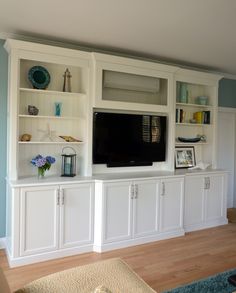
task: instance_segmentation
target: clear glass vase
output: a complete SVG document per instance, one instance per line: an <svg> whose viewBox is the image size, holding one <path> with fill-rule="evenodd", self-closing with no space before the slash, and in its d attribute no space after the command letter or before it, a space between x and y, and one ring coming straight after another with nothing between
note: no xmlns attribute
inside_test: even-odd
<svg viewBox="0 0 236 293"><path fill-rule="evenodd" d="M45 174L45 169L44 169L40 167L38 167L38 179L40 179L44 178Z"/></svg>

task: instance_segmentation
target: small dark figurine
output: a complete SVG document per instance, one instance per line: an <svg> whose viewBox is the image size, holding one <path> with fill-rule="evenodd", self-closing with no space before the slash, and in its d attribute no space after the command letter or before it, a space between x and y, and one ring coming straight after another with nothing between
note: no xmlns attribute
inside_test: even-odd
<svg viewBox="0 0 236 293"><path fill-rule="evenodd" d="M63 88L63 92L71 92L71 79L72 75L71 75L69 70L67 69L69 68L67 68L63 76L64 78Z"/></svg>
<svg viewBox="0 0 236 293"><path fill-rule="evenodd" d="M39 109L36 107L32 105L28 105L28 114L31 115L36 115L34 116L38 115Z"/></svg>

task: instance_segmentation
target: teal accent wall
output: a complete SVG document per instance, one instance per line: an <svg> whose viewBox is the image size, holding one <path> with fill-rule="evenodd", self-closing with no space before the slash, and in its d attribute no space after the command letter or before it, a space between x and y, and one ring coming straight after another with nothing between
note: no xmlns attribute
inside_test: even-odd
<svg viewBox="0 0 236 293"><path fill-rule="evenodd" d="M7 129L7 91L8 61L8 57L7 53L3 47L4 40L0 40L0 238L5 236L6 214L6 186L5 182L6 172L6 159Z"/></svg>
<svg viewBox="0 0 236 293"><path fill-rule="evenodd" d="M229 107L236 108L236 80L231 79L227 79L223 78L219 83L219 90L218 97L219 95L218 105L221 107Z"/></svg>

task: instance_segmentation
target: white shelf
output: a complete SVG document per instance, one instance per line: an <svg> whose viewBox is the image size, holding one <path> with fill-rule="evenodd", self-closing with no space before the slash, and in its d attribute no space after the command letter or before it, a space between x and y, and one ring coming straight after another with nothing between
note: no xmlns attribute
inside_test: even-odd
<svg viewBox="0 0 236 293"><path fill-rule="evenodd" d="M211 126L211 124L207 124L193 123L176 123L177 126L187 126L196 127L194 126L200 127Z"/></svg>
<svg viewBox="0 0 236 293"><path fill-rule="evenodd" d="M19 88L20 92L29 92L39 94L48 94L60 96L64 96L81 97L85 97L86 95L85 93L81 93L65 92L49 90L32 89L30 88Z"/></svg>
<svg viewBox="0 0 236 293"><path fill-rule="evenodd" d="M193 104L189 103L178 103L177 101L176 106L191 107L200 108L204 108L208 109L214 107L210 105Z"/></svg>
<svg viewBox="0 0 236 293"><path fill-rule="evenodd" d="M177 146L192 145L206 145L210 144L206 142L195 142L197 143L191 142L186 142L188 143L182 142L176 142L175 145Z"/></svg>
<svg viewBox="0 0 236 293"><path fill-rule="evenodd" d="M64 120L62 119L69 120L78 120L81 118L77 117L61 116L52 116L36 115L27 115L22 114L18 115L20 117L18 118L23 118L38 119L51 119Z"/></svg>
<svg viewBox="0 0 236 293"><path fill-rule="evenodd" d="M47 141L49 142L42 141L44 142L40 141L20 141L17 143L27 145L37 144L41 145L45 144L49 144L54 145L54 144L58 145L59 144L64 145L62 144L77 145L81 145L85 143L83 142L60 142L62 141L58 142Z"/></svg>

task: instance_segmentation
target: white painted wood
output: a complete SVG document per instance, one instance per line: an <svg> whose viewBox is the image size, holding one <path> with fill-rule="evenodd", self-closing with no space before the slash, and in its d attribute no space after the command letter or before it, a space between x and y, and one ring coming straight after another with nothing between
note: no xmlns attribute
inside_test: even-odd
<svg viewBox="0 0 236 293"><path fill-rule="evenodd" d="M103 232L104 236L103 237L104 243L124 240L131 239L132 235L131 224L132 226L132 207L133 201L131 191L131 182L121 182L117 183L104 183L104 206L103 215L104 219L103 228Z"/></svg>
<svg viewBox="0 0 236 293"><path fill-rule="evenodd" d="M139 181L135 181L132 185L133 193L132 198L133 196L133 236L134 238L146 236L158 233L159 227L159 184L160 182L156 180L141 180Z"/></svg>
<svg viewBox="0 0 236 293"><path fill-rule="evenodd" d="M154 241L184 234L183 225L183 176L186 176L185 211L185 228L190 230L219 225L227 222L225 201L226 185L226 175L204 171L196 175L175 175L174 170L174 159L175 137L180 136L191 137L201 134L207 135L207 143L201 143L195 146L197 161L209 162L216 168L216 137L218 75L192 71L157 63L100 54L89 53L13 40L8 40L6 45L9 55L8 147L8 165L7 169L8 183L8 223L6 241L11 264L16 265L23 264L94 250L101 251ZM118 168L107 168L103 166L92 166L92 114L97 108L108 111L119 111L131 113L156 113L168 116L167 153L165 162L155 163L150 167ZM161 84L162 95L156 100L146 100L142 93L140 102L130 98L127 102L114 96L102 98L102 73L103 69L146 76L156 77L168 81ZM186 122L175 126L175 107L185 107L191 113L200 109L211 109L211 125L193 125ZM73 178L61 178L61 153L64 145L72 145L77 154L77 172L80 176ZM35 65L46 66L52 78L47 90L33 90L27 78L28 70ZM36 168L29 163L36 154L55 156L56 160L44 180L38 182ZM46 129L49 125L56 135L71 135L84 143L70 144L57 140L43 139L39 129ZM189 82L190 105L176 104L176 82ZM68 67L72 75L72 93L62 93L63 73ZM208 95L210 107L194 105L197 95ZM29 117L27 109L28 105L36 105L39 109L39 116ZM54 102L62 102L62 117L54 117ZM212 190L202 191L202 183L208 175L210 177ZM29 133L33 136L30 143L18 142L23 133ZM96 209L94 214L94 192L92 187L96 180ZM89 177L93 173L107 173L103 176ZM193 202L199 207L198 211L193 210ZM93 229L95 218L95 232ZM164 193L161 186L165 187Z"/></svg>
<svg viewBox="0 0 236 293"><path fill-rule="evenodd" d="M93 230L94 208L94 192L92 184L73 184L75 185L61 186L60 190L60 248L63 248L80 246L91 243L93 243Z"/></svg>
<svg viewBox="0 0 236 293"><path fill-rule="evenodd" d="M197 176L186 176L185 181L185 191L184 212L184 227L187 227L194 224L202 224L204 220L204 207L205 203L204 188L204 176L199 176L195 175Z"/></svg>
<svg viewBox="0 0 236 293"><path fill-rule="evenodd" d="M39 187L29 188L21 188L21 201L20 236L20 256L30 255L40 253L51 251L58 249L58 235L59 213L59 190L58 186L43 187Z"/></svg>
<svg viewBox="0 0 236 293"><path fill-rule="evenodd" d="M89 162L88 141L88 127L90 116L88 111L90 87L90 72L89 67L91 63L91 54L79 51L31 43L12 40L8 40L5 46L9 54L9 90L8 117L9 121L8 126L8 175L10 179L17 179L23 177L31 176L35 174L34 168L30 165L30 160L38 154L56 156L56 162L53 167L48 173L60 175L61 165L61 152L63 145L60 146L57 142L63 143L63 140L58 136L63 135L71 136L84 142L85 146L76 149L78 162L78 173L81 175L91 175L91 169L86 162ZM49 72L51 79L47 89L43 90L33 89L31 84L28 79L28 72L31 67L37 65L45 67ZM67 67L70 71L72 76L71 79L72 93L62 92L63 82L63 75ZM39 144L40 141L51 143L51 140L45 136L40 130L47 130L48 127L55 132L52 141L58 144L47 149ZM39 143L24 144L19 146L18 142L24 133L32 135L31 141ZM39 117L29 117L28 112L28 105L35 105L39 110ZM61 117L55 117L55 102L62 102L62 107ZM90 174L87 173L90 168Z"/></svg>
<svg viewBox="0 0 236 293"><path fill-rule="evenodd" d="M236 115L235 111L229 111L225 108L218 112L218 138L217 142L218 146L218 157L217 155L218 162L218 166L229 171L228 178L227 208L234 207L235 189L235 164L236 160L235 153L235 147L236 137L235 132L236 128Z"/></svg>
<svg viewBox="0 0 236 293"><path fill-rule="evenodd" d="M186 231L193 231L205 228L210 227L226 224L228 223L226 216L226 206L227 184L227 176L225 172L214 174L194 175L186 176L185 181L185 202L184 223L184 227Z"/></svg>
<svg viewBox="0 0 236 293"><path fill-rule="evenodd" d="M222 175L215 175L213 176L209 176L209 185L207 189L205 190L206 194L205 199L206 203L205 212L205 221L212 221L223 217L225 212L225 208L224 201L225 197L224 190L224 176Z"/></svg>
<svg viewBox="0 0 236 293"><path fill-rule="evenodd" d="M197 72L192 70L180 69L175 73L176 89L176 95L175 99L176 103L176 109L181 109L185 111L185 114L183 123L176 123L175 136L177 142L178 137L192 138L198 135L205 135L207 144L197 144L199 145L191 144L195 147L196 159L196 163L200 162L200 161L211 164L213 168L217 168L217 117L218 95L218 82L221 76L207 73ZM199 111L210 111L210 124L195 124L189 122L193 119L194 113ZM187 84L188 96L188 103L180 103L179 98L180 82ZM197 99L198 96L208 96L208 105L199 105Z"/></svg>
<svg viewBox="0 0 236 293"><path fill-rule="evenodd" d="M6 241L5 236L4 238L0 238L0 249L5 249L6 245L5 243Z"/></svg>
<svg viewBox="0 0 236 293"><path fill-rule="evenodd" d="M179 230L183 229L183 210L184 202L183 204L184 192L184 178L175 178L173 179L165 179L161 180L160 187L160 231L165 232Z"/></svg>

